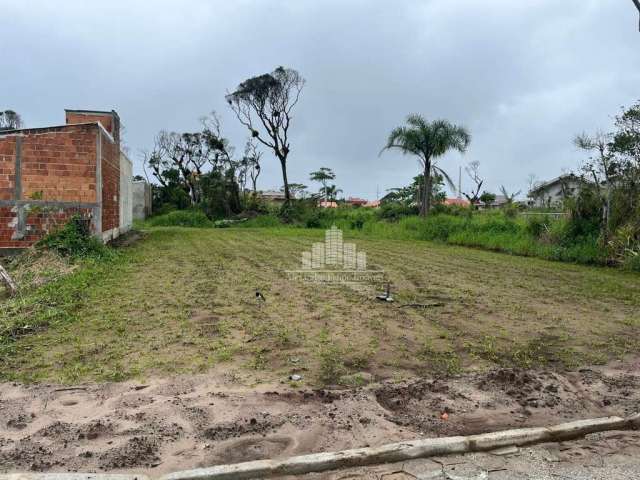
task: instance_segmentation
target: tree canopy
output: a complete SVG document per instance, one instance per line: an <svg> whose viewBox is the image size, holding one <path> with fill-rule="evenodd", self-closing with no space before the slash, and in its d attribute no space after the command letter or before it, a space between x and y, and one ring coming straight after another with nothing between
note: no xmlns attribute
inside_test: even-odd
<svg viewBox="0 0 640 480"><path fill-rule="evenodd" d="M404 154L411 154L417 156L421 165L424 182L421 195L421 206L420 211L423 216L427 215L431 206L432 175L436 174L441 175L454 190L454 184L446 172L435 164L436 160L450 150L456 150L464 154L472 138L466 128L452 124L447 120L440 119L429 122L420 115L411 113L406 120L407 125L394 128L388 136L387 142L382 151L390 149L398 149Z"/></svg>
<svg viewBox="0 0 640 480"><path fill-rule="evenodd" d="M235 91L226 95L226 99L239 121L248 128L252 136L265 146L272 150L280 162L282 171L285 197L287 204L291 198L287 173L287 161L290 150L289 130L291 122L293 109L297 103L305 83L304 78L295 70L280 66L272 72L249 78L238 85Z"/></svg>

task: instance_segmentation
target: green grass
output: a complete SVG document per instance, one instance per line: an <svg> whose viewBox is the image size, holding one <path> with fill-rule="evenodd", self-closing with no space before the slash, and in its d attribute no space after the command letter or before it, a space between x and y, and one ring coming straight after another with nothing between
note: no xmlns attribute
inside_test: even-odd
<svg viewBox="0 0 640 480"><path fill-rule="evenodd" d="M119 380L149 376L210 371L237 375L248 383L285 380L292 373L302 373L305 383L331 383L343 376L365 371L379 378L398 378L427 373L449 374L496 365L531 367L541 365L569 367L608 360L637 350L640 331L640 276L612 269L552 262L424 241L420 229L410 230L409 223L403 228L417 233L415 238L395 240L395 232L349 231L346 235L367 253L370 268L383 269L393 286L395 304L377 302L372 298L383 289L381 285L321 286L288 279L285 270L299 268L301 252L323 238L322 230L290 228L151 228L147 238L103 260L84 260L73 272L27 291L16 299L0 301L0 380L69 382ZM437 303L444 306L424 308L401 307L407 303ZM261 289L268 302L256 303L254 289Z"/></svg>
<svg viewBox="0 0 640 480"><path fill-rule="evenodd" d="M147 222L148 225L154 227L171 226L182 227L205 228L210 228L214 226L214 224L203 212L195 210L179 210L152 217Z"/></svg>
<svg viewBox="0 0 640 480"><path fill-rule="evenodd" d="M544 215L526 218L518 215L511 217L501 211L473 212L457 209L458 214L434 213L425 219L417 216L402 217L396 221L381 219L379 211L363 208L340 208L336 209L304 209L295 222L284 225L275 214L261 215L243 222L239 227L252 228L326 229L334 225L343 230L359 237L400 240L417 240L432 241L502 252L515 255L536 257L550 260L591 265L607 265L609 253L599 244L597 236L574 236L569 233L567 219L555 219ZM196 212L188 211L155 217L148 221L148 226L193 226L210 227L215 225L202 219ZM640 267L629 262L628 269L640 271ZM179 213L175 218L169 216Z"/></svg>

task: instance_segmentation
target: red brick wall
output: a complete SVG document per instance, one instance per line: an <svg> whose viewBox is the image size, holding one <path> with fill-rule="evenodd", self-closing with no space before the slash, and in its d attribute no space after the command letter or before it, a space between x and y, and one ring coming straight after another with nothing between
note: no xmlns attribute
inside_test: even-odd
<svg viewBox="0 0 640 480"><path fill-rule="evenodd" d="M74 214L91 215L92 208L38 204L42 201L69 202L90 204L102 201L102 232L119 227L120 163L119 140L119 120L116 114L78 114L67 112L67 126L36 129L25 129L13 134L0 135L0 200L7 201L15 200L15 182L16 138L21 137L21 180L22 192L20 200L33 201L25 210L26 226L23 239L15 239L18 214L18 207L14 205L0 206L0 247L23 247L31 245L43 235L63 224ZM99 199L96 171L99 160L102 179L101 194ZM115 143L95 124L85 123L99 121L113 136ZM98 141L100 156L98 160Z"/></svg>
<svg viewBox="0 0 640 480"><path fill-rule="evenodd" d="M65 114L67 124L74 124L85 123L100 122L105 129L109 132L117 143L119 142L120 127L119 118L116 114L109 112L105 113L95 112L84 112L66 111Z"/></svg>
<svg viewBox="0 0 640 480"><path fill-rule="evenodd" d="M81 202L86 203L96 202L96 141L97 127L93 125L71 125L60 129L52 129L43 133L27 134L22 138L21 170L22 174L22 200L34 199Z"/></svg>
<svg viewBox="0 0 640 480"><path fill-rule="evenodd" d="M22 194L19 200L34 200L25 207L25 227L23 231L24 237L19 239L15 238L18 224L18 207L14 205L0 206L0 248L29 247L45 234L66 223L70 217L77 213L87 216L91 215L93 209L67 206L63 207L39 204L39 201L97 203L96 191L97 139L100 131L96 124L21 130L18 134L0 135L0 200L15 200L16 138L21 138L21 176Z"/></svg>
<svg viewBox="0 0 640 480"><path fill-rule="evenodd" d="M101 135L102 147L102 226L103 232L119 227L119 202L120 176L119 149L117 144L112 144L106 139L104 135Z"/></svg>
<svg viewBox="0 0 640 480"><path fill-rule="evenodd" d="M0 248L22 248L31 246L46 234L64 225L73 215L78 214L90 219L92 209L82 208L33 207L28 211L26 221L27 229L25 237L19 240L12 238L15 232L15 227L10 226L17 224L17 212L15 207L0 207Z"/></svg>
<svg viewBox="0 0 640 480"><path fill-rule="evenodd" d="M0 200L9 200L14 198L15 186L15 137L10 137L5 139L0 139Z"/></svg>

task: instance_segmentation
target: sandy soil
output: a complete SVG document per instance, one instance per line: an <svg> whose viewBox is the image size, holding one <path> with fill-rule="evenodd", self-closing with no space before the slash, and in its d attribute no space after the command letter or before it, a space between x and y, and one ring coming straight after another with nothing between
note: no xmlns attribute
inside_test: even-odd
<svg viewBox="0 0 640 480"><path fill-rule="evenodd" d="M605 366L586 368L573 372L500 370L445 379L424 378L401 384L385 383L352 390L295 390L285 385L243 387L222 375L208 375L154 379L143 384L134 382L73 386L0 384L0 471L124 471L156 474L222 463L377 445L411 438L475 433L511 427L547 425L573 419L613 414L626 415L640 410L640 357Z"/></svg>

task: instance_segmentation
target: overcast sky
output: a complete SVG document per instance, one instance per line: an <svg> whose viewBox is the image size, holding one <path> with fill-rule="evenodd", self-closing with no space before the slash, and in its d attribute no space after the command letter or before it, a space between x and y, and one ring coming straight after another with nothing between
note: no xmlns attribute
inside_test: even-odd
<svg viewBox="0 0 640 480"><path fill-rule="evenodd" d="M620 107L640 99L640 39L638 14L631 0L462 0L308 1L108 0L100 1L0 0L0 19L2 71L0 75L0 108L18 110L28 127L63 124L65 108L117 110L126 128L125 137L138 173L142 171L138 151L151 148L158 130L193 131L199 127L198 118L214 109L221 115L224 133L241 153L247 135L224 102L224 95L244 79L273 70L278 64L297 69L307 81L291 127L290 181L311 185L307 174L322 165L332 168L345 195L372 198L389 188L407 184L419 171L415 159L395 153L378 154L390 129L402 123L407 114L415 111L430 119L445 118L468 127L474 137L466 155L449 154L438 161L456 179L459 166L477 159L489 190L496 191L502 183L511 191L525 188L530 172L545 180L577 167L582 157L570 141L577 132L608 128ZM271 153L265 152L259 187L265 189L281 186L279 165ZM463 190L470 184L463 176Z"/></svg>

